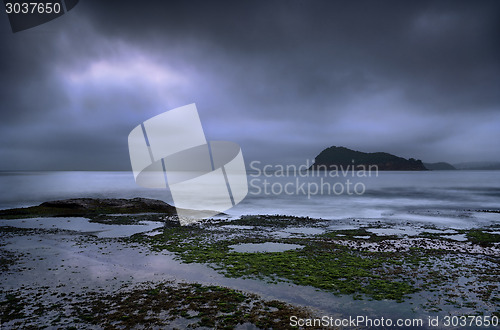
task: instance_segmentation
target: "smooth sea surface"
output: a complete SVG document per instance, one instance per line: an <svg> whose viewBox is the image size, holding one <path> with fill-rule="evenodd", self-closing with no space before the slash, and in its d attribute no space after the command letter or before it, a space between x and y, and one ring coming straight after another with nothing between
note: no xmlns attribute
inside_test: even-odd
<svg viewBox="0 0 500 330"><path fill-rule="evenodd" d="M248 173L247 178L249 185L249 193L243 201L226 212L230 217L237 218L242 215L255 214L278 214L328 219L332 221L349 218L382 221L425 222L457 228L464 228L476 225L483 225L500 220L499 214L491 213L473 212L477 210L500 210L500 171L440 171L382 172L364 176L356 172L341 173L333 178L331 172L293 173L289 175L265 173ZM31 206L50 200L85 197L106 198L128 198L141 197L158 199L173 204L169 189L152 189L139 187L135 182L131 172L62 171L58 172L0 172L0 209Z"/></svg>

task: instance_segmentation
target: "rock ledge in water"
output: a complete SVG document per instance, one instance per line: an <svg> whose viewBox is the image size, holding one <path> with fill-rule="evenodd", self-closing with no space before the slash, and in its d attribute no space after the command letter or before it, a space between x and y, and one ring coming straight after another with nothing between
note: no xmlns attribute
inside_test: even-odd
<svg viewBox="0 0 500 330"><path fill-rule="evenodd" d="M44 202L37 206L0 210L0 218L20 218L62 216L83 216L88 217L105 214L126 214L149 213L161 213L167 215L176 215L176 208L160 200L143 198L123 199L76 198L75 198L69 199Z"/></svg>

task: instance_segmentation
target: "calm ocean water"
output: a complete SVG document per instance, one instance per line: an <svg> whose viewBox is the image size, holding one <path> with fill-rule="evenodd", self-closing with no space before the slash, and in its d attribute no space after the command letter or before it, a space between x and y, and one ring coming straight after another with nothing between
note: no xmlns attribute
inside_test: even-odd
<svg viewBox="0 0 500 330"><path fill-rule="evenodd" d="M351 218L371 219L387 221L415 221L448 224L461 227L479 223L500 222L500 214L473 212L468 210L500 209L500 171L428 171L424 172L380 172L369 177L359 177L354 173L345 173L333 178L326 173L283 175L277 175L254 173L247 176L249 184L249 193L241 203L226 212L231 216L236 217L246 214L281 214L313 217L333 220ZM168 190L142 188L136 185L131 172L89 172L0 172L0 208L6 208L30 206L49 200L83 197L116 198L142 197L160 199L172 204L172 199Z"/></svg>

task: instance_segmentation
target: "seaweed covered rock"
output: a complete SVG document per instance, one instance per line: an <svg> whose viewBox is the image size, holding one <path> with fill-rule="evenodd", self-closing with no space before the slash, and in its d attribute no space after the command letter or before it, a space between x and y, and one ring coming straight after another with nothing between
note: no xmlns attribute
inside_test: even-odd
<svg viewBox="0 0 500 330"><path fill-rule="evenodd" d="M78 198L68 199L44 202L37 206L0 210L0 217L5 218L38 217L61 216L84 216L88 217L97 215L108 214L127 214L150 213L159 213L167 215L176 215L176 208L160 200L143 198L123 199Z"/></svg>

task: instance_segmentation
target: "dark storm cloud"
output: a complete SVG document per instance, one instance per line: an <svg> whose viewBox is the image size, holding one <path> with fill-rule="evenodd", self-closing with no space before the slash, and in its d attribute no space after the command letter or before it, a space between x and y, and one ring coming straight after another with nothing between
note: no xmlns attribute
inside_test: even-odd
<svg viewBox="0 0 500 330"><path fill-rule="evenodd" d="M399 85L411 98L421 102L426 100L425 96L442 94L439 98L442 105L448 108L468 110L467 106L475 106L479 100L485 105L499 105L498 84L500 45L497 41L500 33L500 5L496 2L483 2L476 5L469 2L403 2L399 1L383 2L364 1L346 2L315 1L311 2L226 2L215 5L211 2L190 2L184 6L164 4L153 10L130 1L118 11L111 1L106 9L100 7L91 10L99 30L117 37L124 37L139 43L147 36L156 36L157 40L196 41L202 46L208 44L220 50L214 55L234 65L253 69L257 66L267 73L266 79L278 83L277 92L291 88L302 97L322 96L326 90L343 96L353 88L385 87L380 84ZM236 80L245 80L241 72L236 72ZM208 53L207 61L209 64L213 53ZM250 85L259 81L248 78ZM477 96L476 84L481 93Z"/></svg>
<svg viewBox="0 0 500 330"><path fill-rule="evenodd" d="M365 151L384 151L431 161L499 160L494 141L500 140L500 4L496 1L467 2L337 1L236 1L219 2L197 1L141 3L134 1L82 2L66 15L40 27L15 34L10 33L5 16L0 21L3 48L0 53L1 109L0 137L6 142L0 147L1 169L19 169L28 168L129 169L126 138L130 130L142 121L171 108L196 102L208 139L224 139L241 143L246 161L254 159L275 163L304 162L329 145L341 145Z"/></svg>

